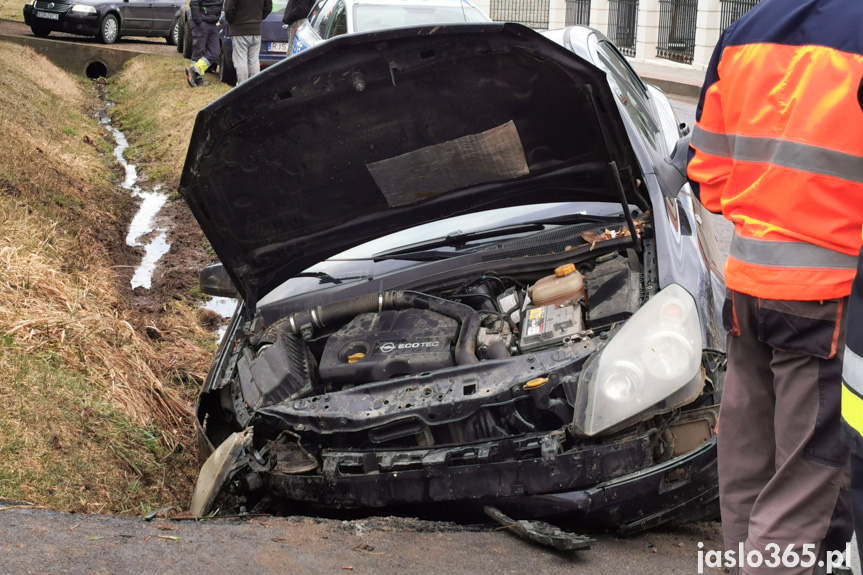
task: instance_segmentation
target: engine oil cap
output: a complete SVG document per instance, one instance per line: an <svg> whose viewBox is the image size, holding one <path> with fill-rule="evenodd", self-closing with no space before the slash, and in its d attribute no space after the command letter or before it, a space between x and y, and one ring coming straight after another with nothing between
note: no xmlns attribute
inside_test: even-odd
<svg viewBox="0 0 863 575"><path fill-rule="evenodd" d="M576 267L573 263L569 263L558 267L554 270L555 276L559 277L563 277L572 273L576 271Z"/></svg>
<svg viewBox="0 0 863 575"><path fill-rule="evenodd" d="M355 363L361 360L365 357L365 353L360 352L352 354L348 358L348 363L351 364Z"/></svg>

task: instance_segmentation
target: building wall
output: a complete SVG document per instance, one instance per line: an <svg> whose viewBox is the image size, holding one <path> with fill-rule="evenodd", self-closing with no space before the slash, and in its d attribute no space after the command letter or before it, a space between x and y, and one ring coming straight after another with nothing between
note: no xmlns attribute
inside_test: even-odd
<svg viewBox="0 0 863 575"><path fill-rule="evenodd" d="M721 0L698 0L698 12L697 16L694 55L692 64L685 64L657 58L657 49L660 27L660 0L639 0L638 27L636 41L636 60L653 60L659 63L666 63L671 66L680 66L704 71L708 65L714 48L720 36L721 8ZM607 34L609 21L609 0L591 0L589 25ZM565 26L566 4L565 0L550 0L548 21L550 30ZM492 0L477 0L476 4L488 13ZM520 0L508 0L517 4Z"/></svg>

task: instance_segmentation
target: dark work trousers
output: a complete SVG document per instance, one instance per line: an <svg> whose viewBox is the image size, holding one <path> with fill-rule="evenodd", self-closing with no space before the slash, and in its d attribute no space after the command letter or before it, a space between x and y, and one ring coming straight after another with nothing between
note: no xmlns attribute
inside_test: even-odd
<svg viewBox="0 0 863 575"><path fill-rule="evenodd" d="M720 413L718 442L720 501L725 549L737 552L742 541L746 551L759 550L764 558L772 557L773 548L765 549L771 542L780 546L779 557L791 543L799 557L808 543L815 554L844 547L851 537L849 482L849 450L842 440L840 422L841 380L841 359L844 349L846 299L808 302L764 300L729 290L723 318L728 334L728 368ZM762 566L758 568L732 569L731 573L811 574L814 568Z"/></svg>
<svg viewBox="0 0 863 575"><path fill-rule="evenodd" d="M861 565L863 565L863 539L863 454L857 452L857 450L852 450L851 461L851 498L853 509L854 530L857 535L857 549L860 556Z"/></svg>
<svg viewBox="0 0 863 575"><path fill-rule="evenodd" d="M851 495L854 519L854 529L857 536L857 548L863 561L863 425L856 415L859 409L859 399L863 391L863 373L860 360L863 356L863 249L861 249L857 272L849 302L847 346L843 373L846 395L843 406L843 415L847 418L844 424L847 439L851 447ZM858 96L863 103L863 82Z"/></svg>
<svg viewBox="0 0 863 575"><path fill-rule="evenodd" d="M200 58L206 58L210 66L219 62L220 56L220 45L218 32L218 28L214 23L202 22L198 24L190 20L193 43L193 51L191 59L193 63L197 62Z"/></svg>

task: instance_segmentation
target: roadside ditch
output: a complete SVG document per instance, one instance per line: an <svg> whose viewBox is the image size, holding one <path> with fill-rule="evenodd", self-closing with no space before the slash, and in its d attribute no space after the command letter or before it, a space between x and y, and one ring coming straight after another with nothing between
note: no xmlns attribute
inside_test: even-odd
<svg viewBox="0 0 863 575"><path fill-rule="evenodd" d="M161 507L186 508L199 469L192 439L192 406L216 347L214 332L224 322L219 313L200 308L205 299L197 289L197 271L215 259L191 214L175 190L196 111L225 91L214 84L190 96L176 59L150 56L139 58L108 85L75 79L26 47L3 43L0 52L0 137L7 144L0 158L0 369L9 376L0 387L0 399L7 408L0 415L0 498L71 511L141 515ZM117 104L107 108L98 94Z"/></svg>

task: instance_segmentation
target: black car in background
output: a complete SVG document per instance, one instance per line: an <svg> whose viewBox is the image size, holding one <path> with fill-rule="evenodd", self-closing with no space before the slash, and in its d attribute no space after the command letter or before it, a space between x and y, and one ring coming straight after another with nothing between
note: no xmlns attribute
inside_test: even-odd
<svg viewBox="0 0 863 575"><path fill-rule="evenodd" d="M27 0L23 10L25 22L36 36L45 37L52 32L61 32L93 37L105 44L112 44L122 36L164 37L169 44L176 44L179 38L180 21L177 17L179 8L183 5L180 0Z"/></svg>

